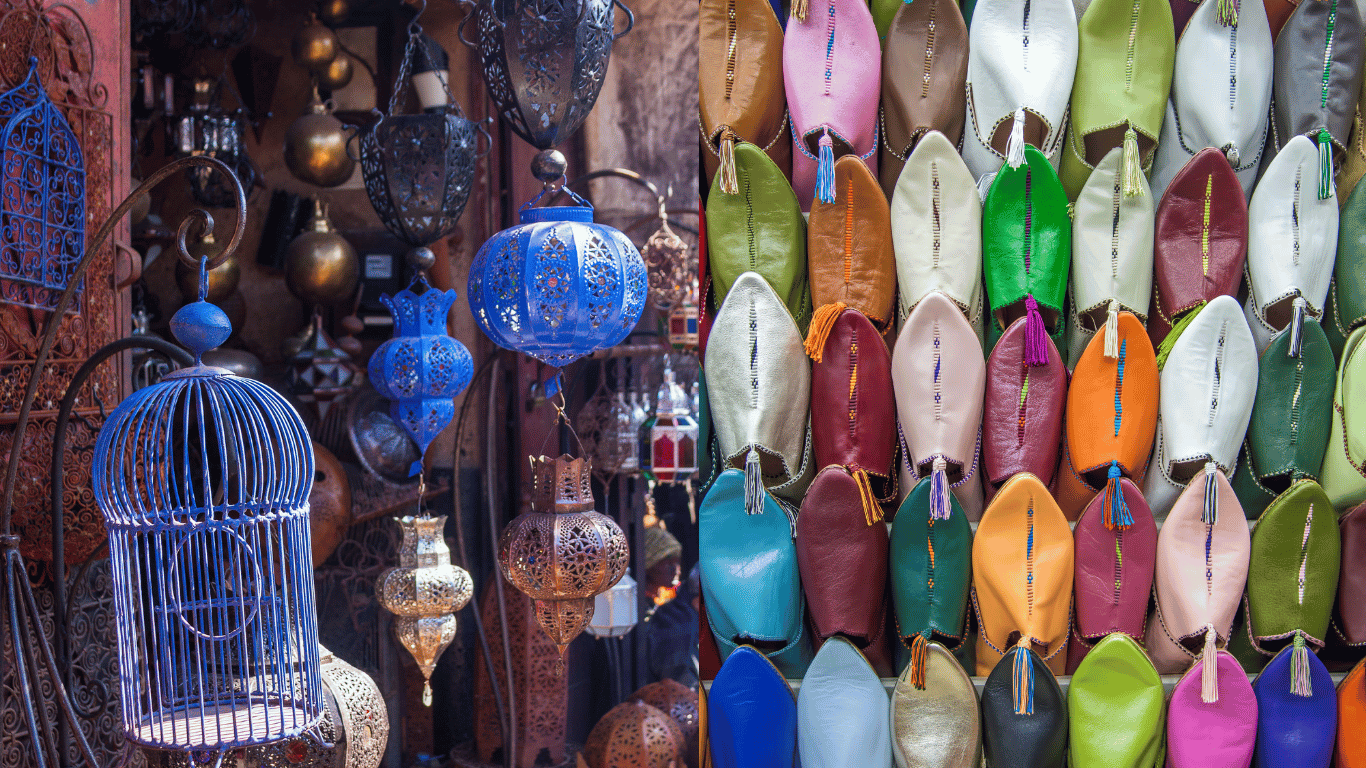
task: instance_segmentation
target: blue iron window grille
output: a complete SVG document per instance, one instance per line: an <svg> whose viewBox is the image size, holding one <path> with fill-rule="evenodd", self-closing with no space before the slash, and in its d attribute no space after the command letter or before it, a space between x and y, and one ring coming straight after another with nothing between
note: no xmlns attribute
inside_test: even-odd
<svg viewBox="0 0 1366 768"><path fill-rule="evenodd" d="M0 301L45 310L51 310L70 279L85 247L85 166L80 144L60 110L51 102L37 73L37 59L31 59L28 77L17 87L0 96L0 147L4 153L0 158ZM80 304L72 302L73 312Z"/></svg>

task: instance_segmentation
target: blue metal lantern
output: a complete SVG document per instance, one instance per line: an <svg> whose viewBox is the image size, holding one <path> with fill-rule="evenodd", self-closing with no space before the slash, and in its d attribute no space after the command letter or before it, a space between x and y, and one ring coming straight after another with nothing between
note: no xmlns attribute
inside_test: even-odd
<svg viewBox="0 0 1366 768"><path fill-rule="evenodd" d="M379 347L369 360L369 379L380 395L391 401L390 411L392 418L408 432L423 453L454 416L454 398L467 388L473 376L472 360L467 347L447 334L446 324L449 311L457 297L455 290L438 290L428 285L424 272L420 270L410 286L392 297L385 295L380 298L392 314L396 325L395 335ZM410 467L410 477L422 471L421 457ZM419 293L412 291L419 284L426 289Z"/></svg>
<svg viewBox="0 0 1366 768"><path fill-rule="evenodd" d="M630 334L642 314L648 289L646 269L638 249L623 233L609 226L593 223L593 206L572 191L563 189L578 205L533 207L550 189L545 190L520 210L520 225L498 232L482 246L472 263L468 287L471 310L482 330L499 346L526 354L558 368L597 350L617 345Z"/></svg>
<svg viewBox="0 0 1366 768"><path fill-rule="evenodd" d="M94 493L108 529L120 671L121 712L127 740L142 746L222 757L232 750L316 733L324 708L311 559L308 500L314 477L312 442L298 413L271 387L201 363L201 354L225 341L232 329L224 312L203 301L205 259L201 261L201 299L179 310L170 324L177 339L196 355L196 363L128 396L110 415L97 437L92 468Z"/></svg>

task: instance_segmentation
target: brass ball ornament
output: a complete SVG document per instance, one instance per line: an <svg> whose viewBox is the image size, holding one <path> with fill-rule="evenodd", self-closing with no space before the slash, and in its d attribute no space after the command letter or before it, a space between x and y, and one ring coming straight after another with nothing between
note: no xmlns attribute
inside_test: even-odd
<svg viewBox="0 0 1366 768"><path fill-rule="evenodd" d="M315 20L301 29L292 40L291 47L292 56L297 64L314 72L321 72L336 58L340 50L340 45L335 32Z"/></svg>
<svg viewBox="0 0 1366 768"><path fill-rule="evenodd" d="M291 241L286 250L284 275L289 291L308 305L333 305L351 298L354 294L359 278L359 261L355 250L345 238L336 232L327 216L327 204L316 200L314 215L303 232Z"/></svg>
<svg viewBox="0 0 1366 768"><path fill-rule="evenodd" d="M347 86L353 78L354 72L354 66L350 57L345 54L338 54L327 66L317 73L318 83L320 87L330 91L337 91Z"/></svg>
<svg viewBox="0 0 1366 768"><path fill-rule="evenodd" d="M293 122L287 130L284 145L284 158L290 173L300 180L312 185L329 188L345 183L353 174L356 163L348 151L347 146L352 137L343 123L331 114L330 105L319 99L315 97L307 111Z"/></svg>
<svg viewBox="0 0 1366 768"><path fill-rule="evenodd" d="M217 266L207 270L207 292L205 300L213 304L220 304L235 292L240 282L241 267L234 253ZM175 278L182 297L187 302L194 301L198 298L199 280L198 269L187 264L178 258L175 265ZM198 259L206 255L212 262L223 249L210 232L203 239L188 246L187 250L192 258Z"/></svg>
<svg viewBox="0 0 1366 768"><path fill-rule="evenodd" d="M346 21L352 10L352 0L320 0L318 7L318 16L323 23L330 26L336 26Z"/></svg>

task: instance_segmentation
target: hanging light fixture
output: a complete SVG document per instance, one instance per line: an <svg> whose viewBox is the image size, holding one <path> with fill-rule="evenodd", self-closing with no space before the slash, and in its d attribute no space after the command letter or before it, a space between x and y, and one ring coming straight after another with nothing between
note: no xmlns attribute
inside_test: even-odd
<svg viewBox="0 0 1366 768"><path fill-rule="evenodd" d="M638 591L637 582L626 572L615 585L595 597L592 617L585 630L595 638L623 637L638 623Z"/></svg>
<svg viewBox="0 0 1366 768"><path fill-rule="evenodd" d="M344 184L353 175L355 163L347 149L350 136L345 125L332 114L333 106L331 102L322 100L315 87L313 97L304 114L293 121L287 130L284 142L284 158L287 168L294 177L311 185L329 188Z"/></svg>
<svg viewBox="0 0 1366 768"><path fill-rule="evenodd" d="M692 399L674 379L672 368L666 365L656 401L655 419L650 431L651 471L657 481L664 483L685 482L697 471L697 443L699 436L699 426L691 407Z"/></svg>

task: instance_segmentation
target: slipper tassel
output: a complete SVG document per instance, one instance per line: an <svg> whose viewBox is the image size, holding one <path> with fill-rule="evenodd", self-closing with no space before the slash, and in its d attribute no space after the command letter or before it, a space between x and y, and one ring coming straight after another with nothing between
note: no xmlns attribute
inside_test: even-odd
<svg viewBox="0 0 1366 768"><path fill-rule="evenodd" d="M936 456L932 461L931 481L930 520L949 520L951 513L950 486L947 477L947 461L941 456Z"/></svg>
<svg viewBox="0 0 1366 768"><path fill-rule="evenodd" d="M1302 632L1297 631L1293 642L1291 680L1291 693L1298 696L1305 697L1312 697L1312 686L1309 659L1309 650Z"/></svg>
<svg viewBox="0 0 1366 768"><path fill-rule="evenodd" d="M818 163L816 187L816 196L820 202L828 204L835 203L835 191L833 143L827 128L818 142Z"/></svg>
<svg viewBox="0 0 1366 768"><path fill-rule="evenodd" d="M1026 310L1026 328L1025 363L1030 366L1041 366L1048 364L1048 332L1040 312L1038 303L1031 293L1025 296Z"/></svg>
<svg viewBox="0 0 1366 768"><path fill-rule="evenodd" d="M1319 200L1326 200L1332 198L1335 193L1335 188L1333 176L1332 139L1327 130L1320 129L1317 139L1318 143L1319 168L1320 174L1318 196Z"/></svg>
<svg viewBox="0 0 1366 768"><path fill-rule="evenodd" d="M866 523L870 527L883 520L883 512L881 507L877 502L876 497L872 491L871 484L867 471L861 468L857 468L852 471L852 475L858 488Z"/></svg>
<svg viewBox="0 0 1366 768"><path fill-rule="evenodd" d="M1303 328L1306 316L1307 302L1302 296L1297 296L1293 299L1292 308L1292 318L1290 326L1289 357L1294 358L1301 358L1303 339Z"/></svg>
<svg viewBox="0 0 1366 768"><path fill-rule="evenodd" d="M910 682L918 690L926 690L926 673L928 650L928 641L923 632L915 636L911 643Z"/></svg>
<svg viewBox="0 0 1366 768"><path fill-rule="evenodd" d="M808 0L793 0L792 7L792 15L796 17L799 22L805 22L808 14Z"/></svg>
<svg viewBox="0 0 1366 768"><path fill-rule="evenodd" d="M762 513L764 490L759 452L755 448L751 448L746 459L745 472L745 506L747 514L757 514Z"/></svg>
<svg viewBox="0 0 1366 768"><path fill-rule="evenodd" d="M720 139L718 181L720 192L730 195L738 194L738 178L734 153L736 134L727 127L722 133Z"/></svg>
<svg viewBox="0 0 1366 768"><path fill-rule="evenodd" d="M1219 0L1217 8L1217 18L1220 24L1227 27L1238 25L1239 5L1238 0Z"/></svg>
<svg viewBox="0 0 1366 768"><path fill-rule="evenodd" d="M1015 111L1007 145L1007 164L1012 168L1018 168L1024 163L1025 145L1024 135L1025 119L1025 111L1022 106Z"/></svg>
<svg viewBox="0 0 1366 768"><path fill-rule="evenodd" d="M1163 368L1176 342L1180 336L1189 326L1206 302L1202 301L1176 320L1171 330L1158 346L1156 353L1156 359L1159 371Z"/></svg>
<svg viewBox="0 0 1366 768"><path fill-rule="evenodd" d="M1122 471L1117 461L1111 461L1107 476L1107 482L1104 490L1103 507L1103 518L1105 526L1108 530L1125 530L1133 524L1133 520L1122 492L1122 488L1119 481L1122 475Z"/></svg>
<svg viewBox="0 0 1366 768"><path fill-rule="evenodd" d="M1207 625L1204 646L1202 653L1202 682L1201 693L1202 701L1207 704L1212 704L1218 702L1217 667L1217 634L1213 625Z"/></svg>
<svg viewBox="0 0 1366 768"><path fill-rule="evenodd" d="M1119 355L1119 344L1118 323L1119 305L1117 300L1111 299L1109 303L1104 331L1104 357L1112 359L1117 359Z"/></svg>
<svg viewBox="0 0 1366 768"><path fill-rule="evenodd" d="M1034 672L1030 656L1030 639L1022 635L1016 645L1016 654L1013 662L1012 673L1012 693L1014 704L1014 713L1018 715L1032 715L1034 699Z"/></svg>
<svg viewBox="0 0 1366 768"><path fill-rule="evenodd" d="M815 362L823 362L823 349L833 326L847 306L844 302L835 302L821 306L816 310L812 317L804 347L807 354Z"/></svg>
<svg viewBox="0 0 1366 768"><path fill-rule="evenodd" d="M1125 197L1143 196L1144 192L1142 183L1143 173L1136 133L1131 126L1125 132L1123 141L1122 170L1122 190Z"/></svg>
<svg viewBox="0 0 1366 768"><path fill-rule="evenodd" d="M1217 485L1215 475L1218 470L1217 464L1213 461L1208 461L1205 465L1205 484L1203 496L1202 522L1209 525L1217 524Z"/></svg>
<svg viewBox="0 0 1366 768"><path fill-rule="evenodd" d="M992 185L996 177L996 172L990 172L979 178L977 184L977 189L980 201L984 203Z"/></svg>

